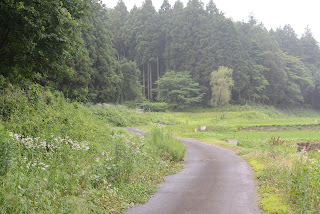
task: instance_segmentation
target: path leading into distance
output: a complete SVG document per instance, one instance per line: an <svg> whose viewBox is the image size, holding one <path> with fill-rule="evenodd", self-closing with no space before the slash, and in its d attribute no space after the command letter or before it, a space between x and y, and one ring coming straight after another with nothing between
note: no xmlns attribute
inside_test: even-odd
<svg viewBox="0 0 320 214"><path fill-rule="evenodd" d="M128 210L125 214L253 214L260 213L257 203L257 198L255 184L252 170L248 163L241 158L230 151L213 146L201 143L195 139L179 138L188 148L184 164L185 168L180 172L176 174L167 176L158 191L146 204L137 206ZM137 134L143 135L143 132L135 128L131 128L127 130Z"/></svg>

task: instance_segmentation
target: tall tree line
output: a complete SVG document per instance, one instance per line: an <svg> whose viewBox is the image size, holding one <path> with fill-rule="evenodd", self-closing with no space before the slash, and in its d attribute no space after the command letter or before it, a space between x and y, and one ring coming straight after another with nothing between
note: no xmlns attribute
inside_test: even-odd
<svg viewBox="0 0 320 214"><path fill-rule="evenodd" d="M37 0L33 1L25 0L5 0L0 2L0 90L13 84L27 90L32 82L64 92L67 98L85 102L112 102L116 103L141 97L141 83L139 82L140 72L135 62L116 56L116 52L112 45L111 39L118 35L111 35L108 23L108 11L101 1L93 0ZM121 50L121 44L118 44L117 50Z"/></svg>
<svg viewBox="0 0 320 214"><path fill-rule="evenodd" d="M205 93L202 99L202 105L210 104L211 91L210 84L211 72L223 65L233 70L234 86L232 90L232 103L254 102L278 106L285 105L306 105L320 107L320 50L317 42L312 35L311 30L307 28L304 34L300 39L289 25L269 31L251 15L247 22L235 22L231 19L226 17L216 6L212 0L206 6L200 0L190 0L185 7L181 1L177 0L174 5L170 5L168 0L164 0L160 10L156 11L151 0L146 0L140 8L134 7L129 13L124 3L120 0L115 8L111 9L108 14L108 24L113 46L116 50L116 56L120 59L124 58L136 62L142 74L140 80L143 86L143 95L150 100L154 100L158 92L156 81L164 75L166 71L188 71L195 82L199 83L200 90Z"/></svg>
<svg viewBox="0 0 320 214"><path fill-rule="evenodd" d="M98 0L5 0L0 2L0 88L6 87L11 84L17 84L25 88L32 82L63 91L68 98L85 102L112 102L117 103L130 100L145 99L152 101L165 100L160 95L161 84L167 84L161 78L169 71L173 79L175 74L187 73L199 90L197 103L210 106L212 94L211 85L211 73L222 66L232 69L233 86L231 96L231 102L240 104L248 102L268 104L277 106L286 105L308 105L320 108L320 49L310 29L306 28L304 35L299 38L290 25L269 31L251 15L247 22L235 22L223 14L216 6L212 0L205 6L200 0L190 0L186 6L178 0L172 6L165 0L157 12L150 0L146 0L141 7L133 7L130 12L122 0L113 8L107 8Z"/></svg>

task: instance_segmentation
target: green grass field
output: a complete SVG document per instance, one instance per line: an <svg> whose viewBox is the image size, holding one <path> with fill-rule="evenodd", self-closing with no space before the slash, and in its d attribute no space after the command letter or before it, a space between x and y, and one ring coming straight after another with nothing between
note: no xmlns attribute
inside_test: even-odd
<svg viewBox="0 0 320 214"><path fill-rule="evenodd" d="M320 153L317 151L306 153L297 152L297 142L320 142L320 113L315 111L302 109L286 110L278 110L274 108L263 106L231 106L226 108L225 116L222 120L220 109L193 109L183 112L147 113L157 119L170 132L177 136L195 138L203 142L225 147L236 151L248 161L256 172L259 188L259 195L261 199L259 203L265 213L320 213L318 206L320 203L320 172L319 168L320 164ZM225 139L237 139L239 144L235 146L226 143ZM199 132L200 126L207 126L206 132ZM151 127L143 126L147 131Z"/></svg>

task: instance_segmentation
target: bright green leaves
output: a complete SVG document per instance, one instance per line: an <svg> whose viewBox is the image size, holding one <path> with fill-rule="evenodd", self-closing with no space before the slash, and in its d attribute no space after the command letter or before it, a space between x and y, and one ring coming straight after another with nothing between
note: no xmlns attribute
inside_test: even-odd
<svg viewBox="0 0 320 214"><path fill-rule="evenodd" d="M190 74L186 71L182 72L168 71L155 83L159 86L159 93L157 98L159 101L163 101L172 104L176 107L181 109L182 108L193 105L193 104L201 102L202 96L204 94L200 92L199 84L193 81Z"/></svg>
<svg viewBox="0 0 320 214"><path fill-rule="evenodd" d="M210 81L212 96L212 104L217 105L219 104L221 106L228 104L231 98L231 88L233 87L234 83L232 76L233 70L228 68L229 67L220 66L218 70L219 71L213 71L211 74L211 81Z"/></svg>

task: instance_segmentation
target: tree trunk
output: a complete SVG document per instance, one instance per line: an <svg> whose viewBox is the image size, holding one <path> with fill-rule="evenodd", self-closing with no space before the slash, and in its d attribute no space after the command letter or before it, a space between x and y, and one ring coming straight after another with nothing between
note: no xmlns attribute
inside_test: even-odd
<svg viewBox="0 0 320 214"><path fill-rule="evenodd" d="M143 93L144 97L146 97L145 84L145 72L144 65L142 66L143 68L142 67L143 71Z"/></svg>
<svg viewBox="0 0 320 214"><path fill-rule="evenodd" d="M159 59L157 56L157 79L158 81L160 77L159 64Z"/></svg>
<svg viewBox="0 0 320 214"><path fill-rule="evenodd" d="M153 100L152 85L152 64L150 61L150 100L152 101Z"/></svg>
<svg viewBox="0 0 320 214"><path fill-rule="evenodd" d="M221 102L221 88L220 90L219 99L220 107L222 108L223 116L222 118L224 119L224 108Z"/></svg>
<svg viewBox="0 0 320 214"><path fill-rule="evenodd" d="M148 61L147 66L147 75L148 73L147 78L147 86L148 96L148 100L150 100L150 80L149 82L150 76L150 64Z"/></svg>
<svg viewBox="0 0 320 214"><path fill-rule="evenodd" d="M223 116L223 120L225 116L224 111L224 106L222 105Z"/></svg>
<svg viewBox="0 0 320 214"><path fill-rule="evenodd" d="M157 56L157 79L158 81L160 77L159 64L159 59ZM158 83L158 98L160 95L160 91L159 87L160 87Z"/></svg>

